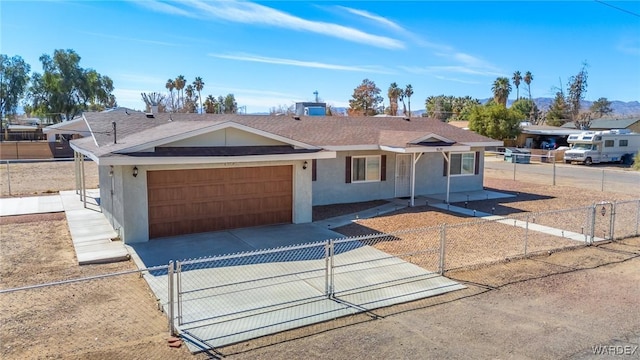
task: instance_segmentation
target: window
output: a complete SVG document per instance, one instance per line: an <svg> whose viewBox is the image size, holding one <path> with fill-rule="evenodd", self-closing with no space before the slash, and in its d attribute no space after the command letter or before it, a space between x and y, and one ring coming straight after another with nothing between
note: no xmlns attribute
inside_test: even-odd
<svg viewBox="0 0 640 360"><path fill-rule="evenodd" d="M451 166L450 171L450 175L471 175L475 174L475 153L471 152L469 153L459 153L450 155Z"/></svg>
<svg viewBox="0 0 640 360"><path fill-rule="evenodd" d="M613 147L614 145L614 140L605 140L604 145L604 147Z"/></svg>
<svg viewBox="0 0 640 360"><path fill-rule="evenodd" d="M380 181L381 160L380 156L365 156L361 157L352 157L352 182L376 181Z"/></svg>
<svg viewBox="0 0 640 360"><path fill-rule="evenodd" d="M619 140L619 146L622 147L627 147L628 145L628 140L626 139L622 140Z"/></svg>

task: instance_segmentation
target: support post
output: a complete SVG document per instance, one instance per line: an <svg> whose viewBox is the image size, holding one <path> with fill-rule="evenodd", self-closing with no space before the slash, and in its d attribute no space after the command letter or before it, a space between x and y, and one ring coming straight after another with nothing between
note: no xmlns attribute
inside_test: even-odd
<svg viewBox="0 0 640 360"><path fill-rule="evenodd" d="M79 168L78 164L79 164L78 152L74 151L74 165L75 185L75 189L76 195L80 195L79 187L80 189L79 172Z"/></svg>
<svg viewBox="0 0 640 360"><path fill-rule="evenodd" d="M594 243L595 231L596 215L596 211L597 207L595 204L592 206L591 213L591 235L590 240L588 245L590 245Z"/></svg>
<svg viewBox="0 0 640 360"><path fill-rule="evenodd" d="M553 156L553 186L557 185L556 184L556 156L555 151L552 152Z"/></svg>
<svg viewBox="0 0 640 360"><path fill-rule="evenodd" d="M525 232L524 243L524 254L525 258L527 256L528 240L529 219L529 215L527 215L526 220Z"/></svg>
<svg viewBox="0 0 640 360"><path fill-rule="evenodd" d="M10 173L10 169L9 160L7 160L6 163L7 170L7 174L8 190L9 196L11 196L11 184Z"/></svg>
<svg viewBox="0 0 640 360"><path fill-rule="evenodd" d="M439 267L439 271L440 275L443 275L445 271L445 258L446 250L445 252L446 242L446 224L442 224L441 226L440 233L440 246Z"/></svg>
<svg viewBox="0 0 640 360"><path fill-rule="evenodd" d="M617 201L614 201L612 204L611 212L610 217L610 236L612 241L615 240L615 225L616 207Z"/></svg>
<svg viewBox="0 0 640 360"><path fill-rule="evenodd" d="M330 282L329 278L330 266L329 260L330 256L330 246L331 240L327 240L325 244L325 296L330 297Z"/></svg>
<svg viewBox="0 0 640 360"><path fill-rule="evenodd" d="M182 277L181 262L177 261L175 265L176 266L175 279L176 287L177 309L177 316L176 318L178 325L182 325L182 296L181 275Z"/></svg>
<svg viewBox="0 0 640 360"><path fill-rule="evenodd" d="M82 194L84 208L87 208L87 202L86 185L85 172L84 159L84 155L80 154L81 158L81 163L82 168L81 170L82 185L82 190L83 196Z"/></svg>
<svg viewBox="0 0 640 360"><path fill-rule="evenodd" d="M173 286L174 278L174 268L173 261L170 261L168 265L168 301L167 305L168 323L169 331L172 336L176 334L175 330L174 319L174 284Z"/></svg>
<svg viewBox="0 0 640 360"><path fill-rule="evenodd" d="M513 179L515 182L516 178L516 169L517 159L516 155L513 155L512 160L513 158Z"/></svg>
<svg viewBox="0 0 640 360"><path fill-rule="evenodd" d="M330 277L329 282L329 298L333 298L334 296L335 291L334 272L334 252L335 248L334 247L335 245L334 240L330 240L329 245L329 273Z"/></svg>

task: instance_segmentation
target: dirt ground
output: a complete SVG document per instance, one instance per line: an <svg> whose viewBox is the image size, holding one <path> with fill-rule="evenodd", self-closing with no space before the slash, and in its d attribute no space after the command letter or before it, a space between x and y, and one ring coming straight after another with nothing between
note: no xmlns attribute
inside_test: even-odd
<svg viewBox="0 0 640 360"><path fill-rule="evenodd" d="M12 163L8 165L4 164L0 167L0 197L19 196L31 196L56 193L62 190L71 190L75 189L75 166L73 161L58 161L54 162ZM91 161L84 161L85 173L85 186L89 189L94 189L99 187L97 164Z"/></svg>
<svg viewBox="0 0 640 360"><path fill-rule="evenodd" d="M624 343L637 345L640 340L640 313L636 310L640 299L640 237L498 264L473 270L451 271L446 275L469 285L466 290L352 316L219 349L222 355L232 358L296 359L302 358L368 359L409 358L531 358L541 359L588 358L591 346ZM146 283L134 273L80 282L0 294L0 358L5 359L46 358L97 359L125 359L134 358L181 359L204 358L204 354L192 357L184 346L176 350L167 346L167 323ZM132 262L84 266L77 266L64 214L0 217L0 289L135 270ZM516 193L517 198L472 203L475 208L504 215L526 211L540 211L585 206L604 200L625 200L639 195L615 193L588 193L568 187L553 187L501 179L486 179L485 187ZM385 232L401 229L470 221L464 217L425 206L419 206L344 227L339 230L351 235L374 231ZM73 163L61 163L63 176L53 177L45 183L36 177L48 178L46 167L23 163L22 172L12 169L12 195L39 194L74 188ZM376 204L353 204L317 209L313 216L327 217ZM96 168L86 173L98 185ZM4 194L6 173L0 172L0 185Z"/></svg>
<svg viewBox="0 0 640 360"><path fill-rule="evenodd" d="M169 348L166 341L168 334L166 317L158 309L155 299L144 280L137 274L127 274L81 282L0 294L0 359L29 359L52 358L79 359L131 359L135 358L176 359L195 359L184 346L178 349ZM109 264L78 266L75 257L64 213L0 217L0 288L5 289L52 282L136 270L132 261Z"/></svg>
<svg viewBox="0 0 640 360"><path fill-rule="evenodd" d="M233 359L515 359L598 359L603 357L593 355L593 346L627 346L628 351L635 349L634 354L620 359L640 359L640 314L638 306L640 299L640 237L614 244L607 244L502 264L471 271L451 273L447 276L466 282L467 289L423 300L372 311L368 316L362 315L336 320L329 323L276 335L221 349L222 353ZM485 283L475 283L476 279L483 279Z"/></svg>

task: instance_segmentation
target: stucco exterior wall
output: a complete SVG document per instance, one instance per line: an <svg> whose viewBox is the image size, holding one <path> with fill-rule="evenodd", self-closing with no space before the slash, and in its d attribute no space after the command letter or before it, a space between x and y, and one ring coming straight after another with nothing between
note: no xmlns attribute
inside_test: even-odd
<svg viewBox="0 0 640 360"><path fill-rule="evenodd" d="M282 145L286 145L285 143L272 139L245 131L234 128L227 128L216 131L196 136L191 137L187 139L163 145L163 147L188 147L221 146L259 146Z"/></svg>
<svg viewBox="0 0 640 360"><path fill-rule="evenodd" d="M395 193L395 184L394 180L395 166L395 153L379 151L350 151L348 152L338 152L335 159L325 159L317 160L317 180L313 182L313 205L321 205L367 201L377 199L386 199L394 197ZM346 183L345 169L347 156L367 156L369 155L386 155L386 181L364 182Z"/></svg>
<svg viewBox="0 0 640 360"><path fill-rule="evenodd" d="M303 169L304 161L284 161L245 163L207 164L183 166L185 165L166 165L138 166L138 177L133 177L133 166L114 166L114 188L113 205L111 205L110 180L108 175L109 167L107 166L100 170L100 182L103 211L109 220L112 214L114 219L113 224L121 229L120 236L125 243L144 242L149 241L148 220L147 171L174 170L205 169L236 167L245 167L293 165L293 212L292 217L293 223L304 223L311 222L312 216L311 171L310 165L312 160L307 160L307 169Z"/></svg>
<svg viewBox="0 0 640 360"><path fill-rule="evenodd" d="M317 181L312 182L313 190L313 205L322 205L365 201L395 198L395 191L396 153L380 151L353 151L349 152L338 152L337 157L333 159L317 160ZM444 156L440 153L424 153L416 163L415 172L415 196L447 193L447 177L443 175L444 163ZM386 155L386 181L359 183L346 183L345 174L346 156L363 156L365 155ZM483 177L484 161L482 148L472 149L472 151L480 151L479 167L479 175L452 176L450 180L450 192L456 192L483 190Z"/></svg>

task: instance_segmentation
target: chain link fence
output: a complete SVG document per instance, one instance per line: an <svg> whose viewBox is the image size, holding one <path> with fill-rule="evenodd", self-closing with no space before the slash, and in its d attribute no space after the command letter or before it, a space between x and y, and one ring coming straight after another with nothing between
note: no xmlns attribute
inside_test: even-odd
<svg viewBox="0 0 640 360"><path fill-rule="evenodd" d="M0 358L5 359L61 358L80 359L94 358L115 359L154 358L193 359L186 347L174 348L167 346L166 340L169 335L167 318L160 303L149 287L147 275L153 272L167 272L167 266L152 269L135 270L11 289L0 290L0 320L2 324Z"/></svg>
<svg viewBox="0 0 640 360"><path fill-rule="evenodd" d="M165 337L175 333L188 340L191 350L209 349L336 318L370 313L373 309L407 302L465 287L442 276L451 271L472 269L494 263L602 242L640 236L640 200L601 203L586 207L554 211L488 217L465 223L436 226L366 236L337 239L272 249L180 261L162 266L11 289L0 290L1 352L2 358L13 359L54 357L179 358L191 356L185 346L177 350L166 345Z"/></svg>

